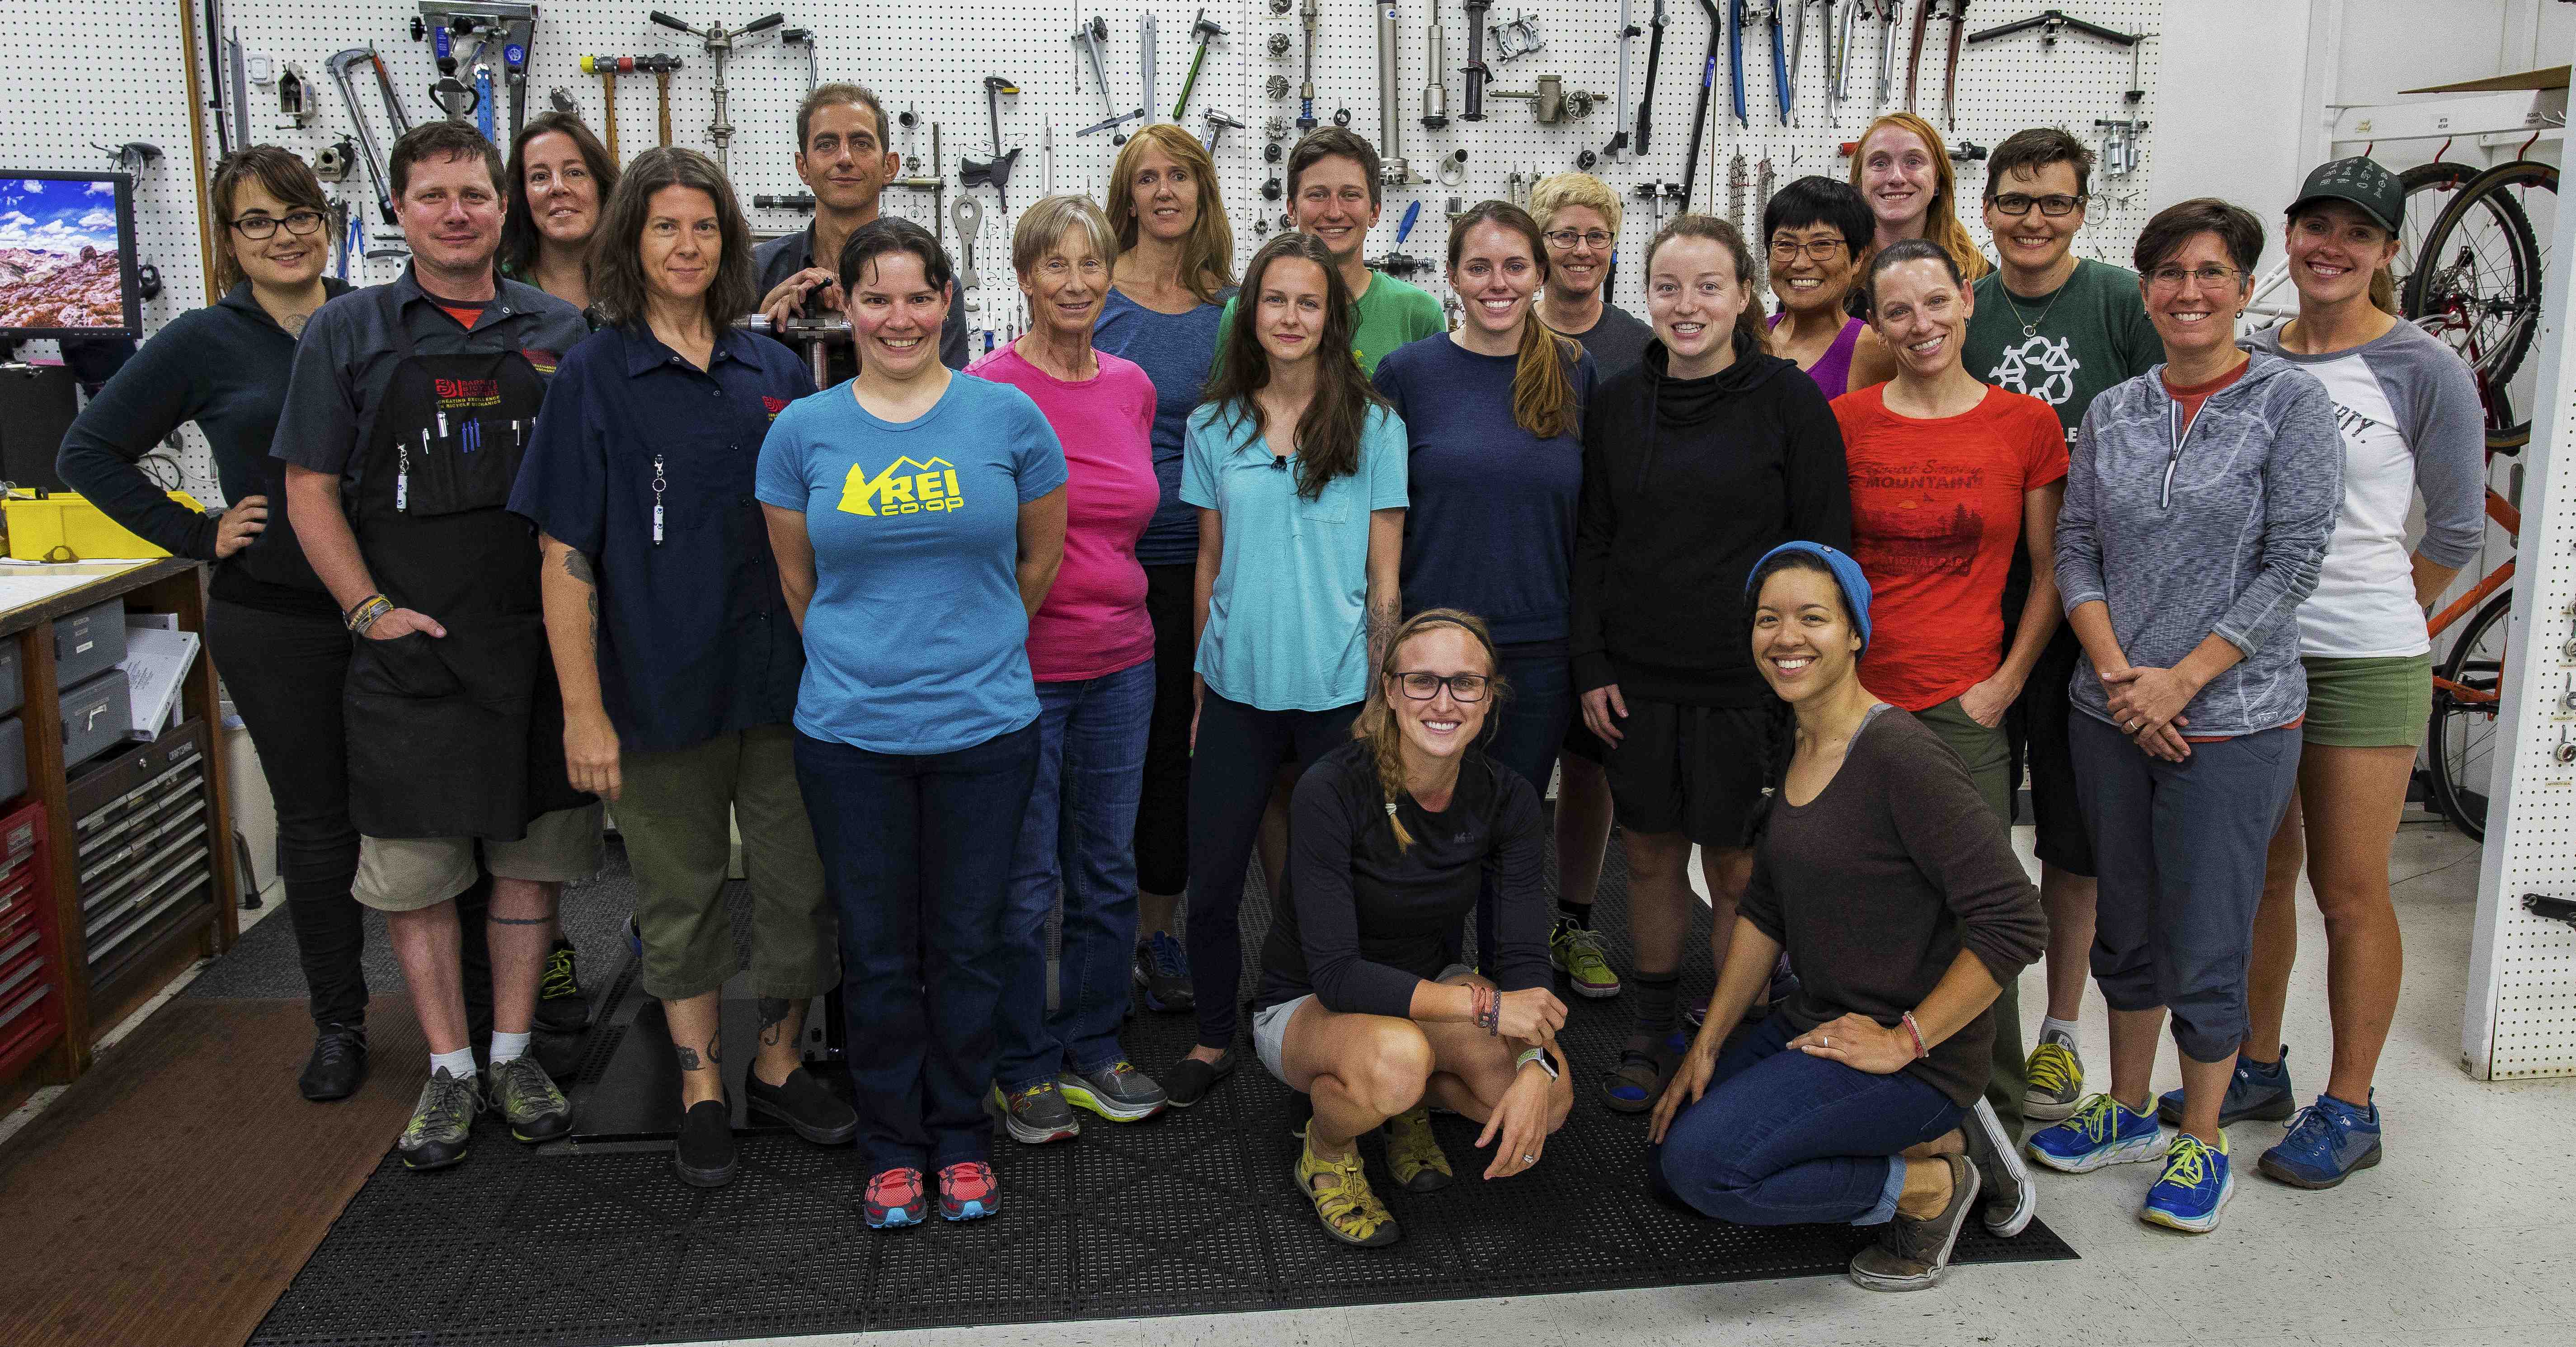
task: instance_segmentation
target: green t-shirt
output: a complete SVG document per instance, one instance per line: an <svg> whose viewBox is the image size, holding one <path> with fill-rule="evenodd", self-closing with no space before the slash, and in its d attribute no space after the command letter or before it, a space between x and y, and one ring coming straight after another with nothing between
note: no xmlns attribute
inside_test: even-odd
<svg viewBox="0 0 2576 1347"><path fill-rule="evenodd" d="M2027 297L2006 293L2000 269L1974 283L1975 308L1963 350L1968 371L1991 385L2039 398L2054 408L2072 445L2085 412L2100 392L2149 370L2163 360L2162 346L2145 312L2136 274L2118 266L2081 258L2065 286L2050 295ZM2036 330L2025 336L2025 324Z"/></svg>
<svg viewBox="0 0 2576 1347"><path fill-rule="evenodd" d="M1380 272L1372 271L1370 284L1355 304L1354 353L1364 373L1372 374L1383 357L1404 344L1447 331L1446 319L1439 301L1420 288ZM1229 299L1219 321L1216 347L1223 352L1240 297Z"/></svg>

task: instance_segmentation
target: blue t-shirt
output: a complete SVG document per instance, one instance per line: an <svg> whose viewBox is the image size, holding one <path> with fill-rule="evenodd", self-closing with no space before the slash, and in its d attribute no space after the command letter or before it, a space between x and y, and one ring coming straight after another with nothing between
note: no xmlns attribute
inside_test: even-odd
<svg viewBox="0 0 2576 1347"><path fill-rule="evenodd" d="M1019 729L1039 710L1025 648L1027 621L1016 581L1018 507L1065 486L1068 474L1059 441L1033 401L1016 388L952 374L948 388L928 412L907 423L890 423L865 411L847 385L800 399L775 419L761 451L756 495L763 503L805 513L818 578L803 630L807 659L794 722L801 733L885 754L927 755L956 751Z"/></svg>
<svg viewBox="0 0 2576 1347"><path fill-rule="evenodd" d="M1482 617L1497 644L1565 641L1568 635L1573 537L1583 468L1579 428L1542 441L1516 423L1512 409L1518 357L1482 355L1466 350L1446 333L1411 342L1383 358L1373 380L1404 421L1409 443L1408 508L1401 572L1405 610L1454 607ZM1594 382L1592 358L1577 346L1568 370L1577 409L1587 401Z"/></svg>
<svg viewBox="0 0 2576 1347"><path fill-rule="evenodd" d="M1367 558L1372 511L1407 506L1405 428L1399 417L1373 407L1363 432L1359 465L1353 474L1333 479L1314 501L1298 495L1293 457L1282 471L1248 415L1237 419L1215 405L1200 407L1189 419L1181 497L1192 507L1216 509L1223 527L1223 549L1195 669L1220 696L1264 710L1327 711L1362 701L1368 693L1366 621Z"/></svg>
<svg viewBox="0 0 2576 1347"><path fill-rule="evenodd" d="M801 679L803 652L780 583L762 512L750 493L771 420L814 387L799 357L767 338L720 328L707 370L699 370L645 330L610 326L579 344L563 358L535 424L508 508L593 561L601 619L596 656L604 708L626 749L650 752L684 749L726 733L789 721Z"/></svg>
<svg viewBox="0 0 2576 1347"><path fill-rule="evenodd" d="M1137 303L1112 287L1092 337L1096 349L1132 361L1143 368L1157 391L1151 435L1152 459L1162 501L1134 550L1143 565L1191 564L1196 559L1197 515L1179 496L1186 425L1213 363L1223 303L1237 292L1229 286L1213 302L1176 314L1164 314Z"/></svg>

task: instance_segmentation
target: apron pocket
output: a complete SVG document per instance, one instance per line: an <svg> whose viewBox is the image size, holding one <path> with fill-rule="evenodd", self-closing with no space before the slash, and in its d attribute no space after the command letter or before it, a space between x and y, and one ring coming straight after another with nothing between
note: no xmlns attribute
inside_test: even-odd
<svg viewBox="0 0 2576 1347"><path fill-rule="evenodd" d="M464 684L436 650L433 637L417 632L382 640L360 637L353 644L347 687L354 693L401 699L438 699L463 694Z"/></svg>
<svg viewBox="0 0 2576 1347"><path fill-rule="evenodd" d="M417 516L433 516L504 507L514 483L524 452L507 425L495 428L478 420L464 421L455 438L409 451L411 464L405 512Z"/></svg>

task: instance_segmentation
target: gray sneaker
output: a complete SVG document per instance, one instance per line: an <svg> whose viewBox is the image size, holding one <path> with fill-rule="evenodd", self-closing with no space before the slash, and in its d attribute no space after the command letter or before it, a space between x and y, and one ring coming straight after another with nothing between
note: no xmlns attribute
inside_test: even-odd
<svg viewBox="0 0 2576 1347"><path fill-rule="evenodd" d="M436 1070L421 1092L413 1114L399 1140L398 1149L406 1168L416 1171L442 1169L465 1159L472 1122L484 1106L474 1075L459 1079L442 1067Z"/></svg>
<svg viewBox="0 0 2576 1347"><path fill-rule="evenodd" d="M1980 1098L1961 1124L1969 1158L1979 1173L1984 1199L1981 1219L1987 1231L1999 1237L2011 1238L2025 1229L2035 1213L2036 1191L2018 1148L2005 1131L1989 1100Z"/></svg>
<svg viewBox="0 0 2576 1347"><path fill-rule="evenodd" d="M1036 1145L1078 1137L1081 1125L1054 1081L1042 1081L1008 1094L997 1081L987 1098L987 1109L1001 1118L1013 1139L1024 1144Z"/></svg>
<svg viewBox="0 0 2576 1347"><path fill-rule="evenodd" d="M1111 1121L1128 1122L1143 1120L1160 1111L1168 1102L1166 1090L1123 1058L1086 1074L1069 1070L1059 1073L1055 1083L1065 1101Z"/></svg>
<svg viewBox="0 0 2576 1347"><path fill-rule="evenodd" d="M486 1074L492 1103L508 1121L514 1139L532 1145L560 1139L569 1133L572 1109L568 1100L534 1057L523 1056L488 1067Z"/></svg>
<svg viewBox="0 0 2576 1347"><path fill-rule="evenodd" d="M1981 1189L1977 1169L1964 1154L1942 1156L1950 1168L1952 1189L1949 1203L1937 1216L1918 1220L1899 1213L1881 1227L1877 1242L1856 1254L1849 1267L1850 1280L1867 1290L1894 1292L1928 1289L1937 1284L1950 1259L1958 1234L1977 1204Z"/></svg>
<svg viewBox="0 0 2576 1347"><path fill-rule="evenodd" d="M2074 1113L2084 1093L2085 1075L2074 1040L2062 1033L2043 1033L2042 1038L2026 1058L2023 1112L2026 1118L2046 1122L2062 1121Z"/></svg>

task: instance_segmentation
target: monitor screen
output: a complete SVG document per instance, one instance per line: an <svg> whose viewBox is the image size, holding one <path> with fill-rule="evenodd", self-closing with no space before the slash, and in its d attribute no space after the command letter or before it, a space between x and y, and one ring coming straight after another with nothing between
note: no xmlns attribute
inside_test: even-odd
<svg viewBox="0 0 2576 1347"><path fill-rule="evenodd" d="M76 336L141 336L130 177L123 174L0 170L0 339Z"/></svg>

